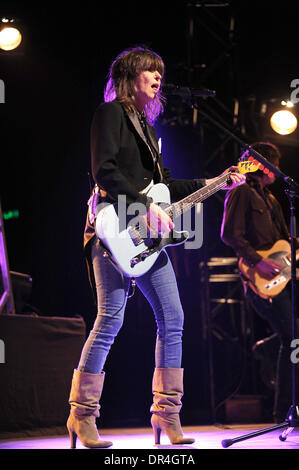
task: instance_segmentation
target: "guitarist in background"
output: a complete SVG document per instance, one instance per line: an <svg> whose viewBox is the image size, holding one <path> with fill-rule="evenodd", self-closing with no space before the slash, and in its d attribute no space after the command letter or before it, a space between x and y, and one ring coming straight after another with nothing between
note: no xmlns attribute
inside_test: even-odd
<svg viewBox="0 0 299 470"><path fill-rule="evenodd" d="M108 447L112 445L111 441L100 440L94 419L99 416L99 401L102 392L105 374L103 370L109 350L122 325L131 279L118 270L106 254L105 248L95 234L96 206L101 202L114 203L120 195L125 196L128 205L137 202L143 204L146 209L144 217L155 223L159 233L169 233L173 227L172 219L145 194L152 184L163 182L168 186L173 200L187 196L206 184L206 180L175 180L168 169L164 168L156 134L153 125L163 108L163 98L160 87L164 72L163 60L153 51L143 48L133 48L120 54L112 63L104 97L105 101L96 110L91 129L91 157L92 173L96 188L91 197L84 241L90 267L91 280L96 288L98 311L93 328L83 348L78 367L74 372L69 400L71 411L67 424L71 440L71 447L75 447L77 435L85 447ZM181 367L182 349L183 313L174 272L167 254L164 249L150 270L136 279L136 284L151 305L156 319L157 331L153 385L152 425L155 436L155 442L159 444L161 430L166 433L172 444L188 444L195 440L183 437L179 417L183 392L183 371ZM136 376L142 374L142 358L136 350L136 364L128 364L128 368L135 371ZM233 187L246 181L242 175L233 171L230 183ZM134 395L138 392L132 388L132 400L127 405L134 408ZM128 382L123 384L124 389L132 386ZM133 344L136 338L128 338Z"/></svg>
<svg viewBox="0 0 299 470"><path fill-rule="evenodd" d="M232 190L227 193L224 206L224 212L221 230L221 238L224 243L232 247L238 257L243 259L247 265L255 268L260 275L269 280L278 275L281 270L281 265L274 260L267 258L263 259L257 251L270 249L279 240L291 240L280 204L267 187L275 181L273 173L265 173L258 168L257 172L248 174L245 184ZM280 347L277 361L275 399L273 415L275 421L280 422L285 419L291 403L291 363L290 359L291 349L291 300L288 288L284 288L280 293L272 298L262 298L253 284L242 277L246 297L251 305L260 316L268 321L274 332L278 335ZM270 142L260 142L250 146L278 168L281 156L279 149ZM269 347L272 340L267 341ZM273 340L278 336L273 335Z"/></svg>

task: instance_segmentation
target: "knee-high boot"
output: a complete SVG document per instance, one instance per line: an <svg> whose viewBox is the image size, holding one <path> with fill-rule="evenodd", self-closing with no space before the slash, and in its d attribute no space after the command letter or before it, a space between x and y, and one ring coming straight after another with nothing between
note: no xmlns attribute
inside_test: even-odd
<svg viewBox="0 0 299 470"><path fill-rule="evenodd" d="M76 438L78 436L84 446L89 448L110 447L113 442L101 440L96 425L95 417L99 417L99 411L100 407L99 402L102 393L105 373L95 374L74 370L70 395L69 402L71 406L71 411L67 423L67 427L69 432L71 443L71 448L76 448Z"/></svg>
<svg viewBox="0 0 299 470"><path fill-rule="evenodd" d="M184 438L182 432L179 414L182 404L181 399L183 395L183 369L179 368L156 368L154 372L153 381L153 404L151 408L152 415L151 422L153 428L156 444L160 444L160 438L161 430L166 433L172 444L190 444L194 442L194 439L190 438Z"/></svg>

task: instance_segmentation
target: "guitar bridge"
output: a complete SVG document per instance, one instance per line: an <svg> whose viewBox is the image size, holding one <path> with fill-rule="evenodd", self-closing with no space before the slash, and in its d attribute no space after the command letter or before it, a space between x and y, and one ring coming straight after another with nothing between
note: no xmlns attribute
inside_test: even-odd
<svg viewBox="0 0 299 470"><path fill-rule="evenodd" d="M131 268L135 267L134 266L140 262L144 261L149 256L158 250L154 247L152 248L150 248L144 251L131 259L130 264Z"/></svg>

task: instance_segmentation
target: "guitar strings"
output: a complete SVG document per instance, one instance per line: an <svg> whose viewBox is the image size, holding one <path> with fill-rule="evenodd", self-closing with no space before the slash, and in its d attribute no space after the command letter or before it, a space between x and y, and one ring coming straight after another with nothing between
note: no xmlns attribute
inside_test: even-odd
<svg viewBox="0 0 299 470"><path fill-rule="evenodd" d="M165 211L172 220L178 216L182 214L193 207L198 203L204 200L216 192L227 184L227 181L231 173L228 173L222 176L224 180L220 184L219 181L211 183L200 189L191 195L172 205L165 209ZM140 227L141 223L138 223L134 226L130 227L130 234L133 239L134 244L141 244L145 237L141 234L141 230L145 229L144 227ZM198 193L198 197L194 196Z"/></svg>

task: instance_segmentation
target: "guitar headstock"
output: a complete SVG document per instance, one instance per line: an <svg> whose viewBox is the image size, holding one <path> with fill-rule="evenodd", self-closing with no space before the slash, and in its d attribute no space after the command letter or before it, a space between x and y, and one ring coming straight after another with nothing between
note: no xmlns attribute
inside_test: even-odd
<svg viewBox="0 0 299 470"><path fill-rule="evenodd" d="M250 161L249 160L245 161L239 161L238 164L238 169L241 174L244 174L254 172L258 170L259 168L259 163L257 164L256 165L254 161Z"/></svg>

